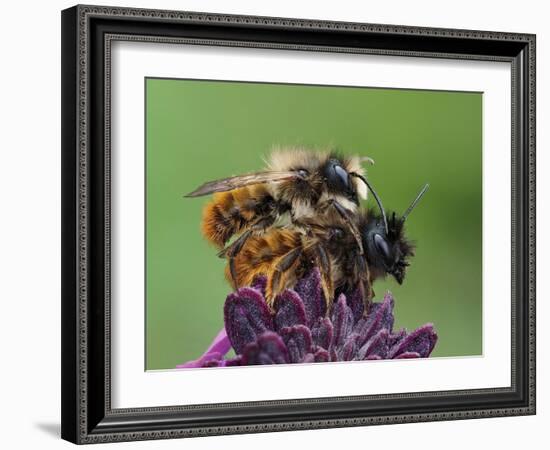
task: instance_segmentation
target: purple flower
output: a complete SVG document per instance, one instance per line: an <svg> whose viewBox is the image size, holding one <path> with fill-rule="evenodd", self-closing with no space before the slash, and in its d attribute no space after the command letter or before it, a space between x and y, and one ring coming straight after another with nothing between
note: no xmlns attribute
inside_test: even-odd
<svg viewBox="0 0 550 450"><path fill-rule="evenodd" d="M219 362L228 362L222 358L232 349L224 327L217 335L204 354L198 359L177 365L176 368L191 368L215 366L226 365Z"/></svg>
<svg viewBox="0 0 550 450"><path fill-rule="evenodd" d="M235 365L280 364L413 358L424 358L430 355L437 341L437 335L432 324L426 324L408 334L405 329L395 332L393 328L394 320L393 312L394 299L388 292L381 303L372 303L365 311L364 302L359 290L339 295L328 314L319 271L315 269L298 282L294 289L285 290L275 299L273 311L268 308L265 299L265 279L258 278L253 286L241 288L227 297L224 308L224 318L225 326L202 357L196 360L177 366L178 368L195 367L217 367ZM229 359L224 357L232 347L237 357Z"/></svg>

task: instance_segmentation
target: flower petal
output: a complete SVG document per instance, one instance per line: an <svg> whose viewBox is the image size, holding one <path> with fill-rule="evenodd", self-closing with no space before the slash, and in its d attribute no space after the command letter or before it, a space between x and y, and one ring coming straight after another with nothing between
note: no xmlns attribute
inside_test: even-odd
<svg viewBox="0 0 550 450"><path fill-rule="evenodd" d="M224 360L225 364L226 367L235 366L240 366L241 364L241 356L236 356L236 357Z"/></svg>
<svg viewBox="0 0 550 450"><path fill-rule="evenodd" d="M393 359L407 359L420 358L420 354L416 352L406 352L402 353Z"/></svg>
<svg viewBox="0 0 550 450"><path fill-rule="evenodd" d="M347 339L342 348L340 352L340 361L349 361L353 360L355 355L357 351L357 347L356 342L357 335L351 334Z"/></svg>
<svg viewBox="0 0 550 450"><path fill-rule="evenodd" d="M402 328L401 330L396 333L392 334L390 334L389 339L389 343L390 347L393 347L397 345L403 339L407 336L407 334L406 329Z"/></svg>
<svg viewBox="0 0 550 450"><path fill-rule="evenodd" d="M375 355L382 359L386 359L388 356L389 347L388 342L389 333L387 329L383 328L374 336L366 343L361 347L357 354L357 359L360 360L368 359L371 356Z"/></svg>
<svg viewBox="0 0 550 450"><path fill-rule="evenodd" d="M314 358L315 362L328 362L330 359L329 353L327 350L320 348L319 350L318 348L314 354Z"/></svg>
<svg viewBox="0 0 550 450"><path fill-rule="evenodd" d="M319 317L324 317L326 313L326 305L327 303L323 292L320 272L318 268L313 268L306 276L299 280L294 289L301 298L305 308L307 324L310 328Z"/></svg>
<svg viewBox="0 0 550 450"><path fill-rule="evenodd" d="M306 322L306 313L300 296L294 290L287 289L276 297L274 303L275 314L274 321L275 330L278 331L285 327L289 327L300 324L304 325Z"/></svg>
<svg viewBox="0 0 550 450"><path fill-rule="evenodd" d="M259 291L265 299L266 288L267 286L267 277L263 275L259 275L254 278L254 279L250 287Z"/></svg>
<svg viewBox="0 0 550 450"><path fill-rule="evenodd" d="M346 301L352 312L353 313L354 323L356 323L364 316L365 310L365 305L362 290L358 284L352 291L345 293L346 297Z"/></svg>
<svg viewBox="0 0 550 450"><path fill-rule="evenodd" d="M211 360L212 358L222 360L224 356L228 353L231 348L231 344L227 335L226 331L224 326L216 336L208 348L202 356L198 359L181 364L177 365L176 368L190 368L203 367L205 362ZM213 356L217 354L217 358Z"/></svg>
<svg viewBox="0 0 550 450"><path fill-rule="evenodd" d="M334 330L333 345L338 347L343 345L351 331L353 326L353 313L346 303L346 298L344 294L341 294L338 299L337 303L333 306L332 319Z"/></svg>
<svg viewBox="0 0 550 450"><path fill-rule="evenodd" d="M355 330L360 336L358 341L358 345L362 346L370 339L382 329L386 329L390 333L392 332L394 320L393 312L394 302L392 295L388 292L384 297L384 301L381 303L375 303L371 304L365 320L358 323Z"/></svg>
<svg viewBox="0 0 550 450"><path fill-rule="evenodd" d="M225 366L225 361L222 359L212 359L203 363L202 367L206 368L211 367L221 367Z"/></svg>
<svg viewBox="0 0 550 450"><path fill-rule="evenodd" d="M422 357L428 357L432 351L437 341L437 335L434 329L433 324L429 323L420 327L404 338L396 345L392 347L389 356L391 358L395 358L404 353L411 353L413 352L418 353Z"/></svg>
<svg viewBox="0 0 550 450"><path fill-rule="evenodd" d="M241 361L242 365L258 365L281 364L289 363L289 358L288 351L281 337L276 333L268 331L262 334L257 341L249 344L245 347L241 356Z"/></svg>
<svg viewBox="0 0 550 450"><path fill-rule="evenodd" d="M218 333L214 339L205 353L218 352L223 355L227 354L231 348L231 344L228 337L224 326Z"/></svg>
<svg viewBox="0 0 550 450"><path fill-rule="evenodd" d="M190 368L211 367L215 367L219 365L219 362L223 360L223 356L218 352L211 352L203 354L200 358L181 364L175 366L179 369L182 368Z"/></svg>
<svg viewBox="0 0 550 450"><path fill-rule="evenodd" d="M332 341L334 332L332 323L329 319L325 317L317 318L317 321L311 330L313 341L316 346L321 347L327 350L329 349Z"/></svg>
<svg viewBox="0 0 550 450"><path fill-rule="evenodd" d="M290 363L298 363L303 361L307 354L311 354L312 348L312 338L310 330L304 325L294 325L296 326L282 328L279 332L288 350Z"/></svg>
<svg viewBox="0 0 550 450"><path fill-rule="evenodd" d="M226 300L224 308L224 315L225 327L229 339L236 353L241 354L245 346L255 341L263 332L274 329L270 313L264 298L257 290L250 288L240 288L239 290L229 295Z"/></svg>

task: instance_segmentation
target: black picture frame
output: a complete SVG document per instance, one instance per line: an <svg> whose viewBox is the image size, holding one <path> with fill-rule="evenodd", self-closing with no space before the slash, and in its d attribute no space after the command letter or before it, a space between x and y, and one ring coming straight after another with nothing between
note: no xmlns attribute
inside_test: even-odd
<svg viewBox="0 0 550 450"><path fill-rule="evenodd" d="M244 16L79 5L62 11L62 437L76 444L351 426L535 414L535 35L525 34ZM110 397L110 171L109 112L110 90L110 43L116 39L167 42L191 40L196 43L271 48L478 60L509 61L512 67L512 193L512 346L511 387L455 391L285 400L245 403L123 409L112 409Z"/></svg>

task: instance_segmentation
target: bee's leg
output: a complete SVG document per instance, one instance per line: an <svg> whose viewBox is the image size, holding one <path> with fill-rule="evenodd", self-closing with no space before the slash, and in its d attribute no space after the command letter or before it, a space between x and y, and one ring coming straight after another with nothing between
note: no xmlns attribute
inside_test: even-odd
<svg viewBox="0 0 550 450"><path fill-rule="evenodd" d="M221 251L218 255L220 257L227 257L231 276L236 291L239 287L235 265L235 258L242 249L248 239L252 234L252 230L247 230L238 237L232 244Z"/></svg>
<svg viewBox="0 0 550 450"><path fill-rule="evenodd" d="M235 266L235 258L241 251L249 237L256 233L265 231L275 220L275 216L269 216L259 220L249 227L250 228L239 236L233 243L226 247L218 253L218 257L223 258L227 257L231 275L235 289L239 288Z"/></svg>
<svg viewBox="0 0 550 450"><path fill-rule="evenodd" d="M245 244L247 239L253 234L263 233L267 228L273 224L276 218L275 216L268 216L258 220L254 223L231 244L223 249L218 253L218 257L222 258L227 257L235 256L241 251Z"/></svg>
<svg viewBox="0 0 550 450"><path fill-rule="evenodd" d="M326 251L326 250L322 244L318 244L315 248L318 264L321 274L323 291L327 307L327 312L333 299L334 288L333 284L332 275L330 260Z"/></svg>
<svg viewBox="0 0 550 450"><path fill-rule="evenodd" d="M229 259L228 263L231 276L234 285L234 289L237 290L239 289L239 285L235 264L235 259L232 255Z"/></svg>
<svg viewBox="0 0 550 450"><path fill-rule="evenodd" d="M372 301L374 297L375 294L373 289L372 288L372 284L368 281L362 281L360 284L361 292L363 296L365 309L367 312L371 309Z"/></svg>
<svg viewBox="0 0 550 450"><path fill-rule="evenodd" d="M266 297L268 306L272 307L275 297L281 290L281 277L290 270L298 260L298 259L302 254L303 250L301 246L291 250L281 257L275 266L267 287Z"/></svg>
<svg viewBox="0 0 550 450"><path fill-rule="evenodd" d="M218 252L217 256L221 258L236 256L240 251L243 247L247 240L252 234L252 230L250 229L243 233L232 243Z"/></svg>
<svg viewBox="0 0 550 450"><path fill-rule="evenodd" d="M329 201L329 205L332 205L348 226L350 231L354 237L356 241L359 251L360 255L363 255L364 253L361 236L354 223L350 215L349 211L344 208L337 200L331 199Z"/></svg>
<svg viewBox="0 0 550 450"><path fill-rule="evenodd" d="M372 288L372 281L367 263L364 255L355 254L354 275L354 281L358 286L360 290L366 308L368 311L368 308L374 295Z"/></svg>

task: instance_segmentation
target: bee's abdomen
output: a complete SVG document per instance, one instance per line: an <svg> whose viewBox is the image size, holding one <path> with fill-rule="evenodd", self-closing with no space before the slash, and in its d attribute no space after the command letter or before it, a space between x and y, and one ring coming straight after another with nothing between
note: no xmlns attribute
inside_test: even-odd
<svg viewBox="0 0 550 450"><path fill-rule="evenodd" d="M235 258L235 266L238 285L239 287L251 285L255 278L260 275L270 277L279 261L290 251L301 245L301 238L298 232L285 229L272 229L272 230L260 236L253 236L249 238L241 251ZM232 279L229 267L226 267L226 277L231 284Z"/></svg>
<svg viewBox="0 0 550 450"><path fill-rule="evenodd" d="M269 206L273 201L267 190L264 186L259 185L245 187L226 192L216 193L213 198L205 207L203 211L202 226L202 232L206 239L213 243L218 248L222 249L232 236L243 231L262 215L269 213Z"/></svg>

